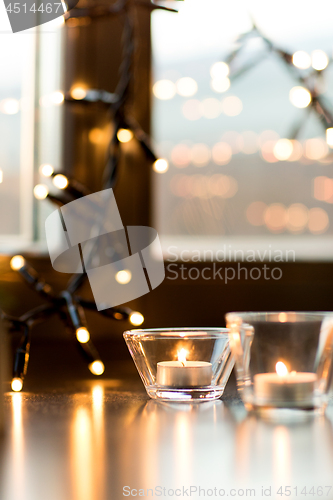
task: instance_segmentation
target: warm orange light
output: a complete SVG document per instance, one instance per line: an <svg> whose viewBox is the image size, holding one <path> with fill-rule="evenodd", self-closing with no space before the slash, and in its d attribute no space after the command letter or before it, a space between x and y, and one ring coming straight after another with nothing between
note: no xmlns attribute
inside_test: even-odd
<svg viewBox="0 0 333 500"><path fill-rule="evenodd" d="M118 271L115 276L116 281L120 284L128 284L131 280L132 278L132 274L130 270L125 269L125 270Z"/></svg>
<svg viewBox="0 0 333 500"><path fill-rule="evenodd" d="M72 88L70 92L72 98L76 100L81 100L85 98L87 94L87 92L83 87L79 86L76 86Z"/></svg>
<svg viewBox="0 0 333 500"><path fill-rule="evenodd" d="M286 376L289 373L287 368L285 364L281 361L277 362L275 367L276 371L277 374L282 377L282 376Z"/></svg>
<svg viewBox="0 0 333 500"><path fill-rule="evenodd" d="M10 261L10 265L11 269L16 271L21 269L25 264L25 259L20 255L15 255Z"/></svg>
<svg viewBox="0 0 333 500"><path fill-rule="evenodd" d="M162 158L158 159L153 163L153 170L158 173L164 173L168 170L169 166L168 161Z"/></svg>
<svg viewBox="0 0 333 500"><path fill-rule="evenodd" d="M21 378L13 378L12 382L11 383L11 387L12 391L16 392L20 392L22 390L23 386L23 382Z"/></svg>
<svg viewBox="0 0 333 500"><path fill-rule="evenodd" d="M53 179L53 185L60 189L65 189L68 185L69 182L67 177L65 175L61 174L57 174Z"/></svg>
<svg viewBox="0 0 333 500"><path fill-rule="evenodd" d="M140 312L134 311L129 315L129 319L130 323L134 326L138 326L141 325L144 321L144 317Z"/></svg>
<svg viewBox="0 0 333 500"><path fill-rule="evenodd" d="M284 312L280 312L278 316L279 322L283 323L287 322L288 317L286 313Z"/></svg>
<svg viewBox="0 0 333 500"><path fill-rule="evenodd" d="M186 349L182 348L178 353L178 361L182 363L185 366L187 358L187 355L188 353Z"/></svg>
<svg viewBox="0 0 333 500"><path fill-rule="evenodd" d="M48 164L44 164L40 166L39 170L40 174L44 176L45 177L51 177L54 172L54 169L52 165Z"/></svg>
<svg viewBox="0 0 333 500"><path fill-rule="evenodd" d="M42 184L37 184L34 188L33 192L36 199L40 200L45 199L48 195L48 187Z"/></svg>
<svg viewBox="0 0 333 500"><path fill-rule="evenodd" d="M105 369L103 362L99 360L97 360L89 364L89 369L91 373L98 376L103 374Z"/></svg>
<svg viewBox="0 0 333 500"><path fill-rule="evenodd" d="M120 128L117 133L117 137L119 141L119 142L126 143L130 141L133 137L133 133L131 130L127 129Z"/></svg>
<svg viewBox="0 0 333 500"><path fill-rule="evenodd" d="M86 327L81 327L76 330L76 336L77 340L81 343L87 343L90 339L90 334Z"/></svg>

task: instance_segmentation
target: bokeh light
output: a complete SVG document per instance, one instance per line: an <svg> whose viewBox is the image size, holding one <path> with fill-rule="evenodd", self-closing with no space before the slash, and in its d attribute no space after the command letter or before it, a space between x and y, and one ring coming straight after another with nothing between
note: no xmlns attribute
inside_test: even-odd
<svg viewBox="0 0 333 500"><path fill-rule="evenodd" d="M243 108L243 105L241 100L236 96L229 96L225 98L224 98L222 102L222 110L226 115L231 117L236 116L240 114Z"/></svg>
<svg viewBox="0 0 333 500"><path fill-rule="evenodd" d="M156 173L160 173L161 174L167 172L167 171L169 167L168 161L165 159L159 158L161 159L157 159L153 164L153 169Z"/></svg>
<svg viewBox="0 0 333 500"><path fill-rule="evenodd" d="M255 132L251 131L246 131L242 133L243 143L241 150L244 154L253 154L257 152L259 147L258 140L258 136Z"/></svg>
<svg viewBox="0 0 333 500"><path fill-rule="evenodd" d="M304 108L308 106L311 102L312 101L312 97L310 93L306 88L299 86L295 86L290 90L289 95L290 102L296 107L300 108Z"/></svg>
<svg viewBox="0 0 333 500"><path fill-rule="evenodd" d="M54 169L52 165L48 164L44 164L40 166L39 170L40 174L44 176L45 177L51 177L54 172Z"/></svg>
<svg viewBox="0 0 333 500"><path fill-rule="evenodd" d="M293 150L293 146L292 142L288 139L284 138L285 139L279 139L275 144L273 149L273 153L276 158L281 161L285 161L285 160L289 159L292 154Z"/></svg>
<svg viewBox="0 0 333 500"><path fill-rule="evenodd" d="M311 54L311 58L312 66L315 70L320 71L324 70L327 66L329 62L328 56L327 55L324 51L320 50L314 50Z"/></svg>
<svg viewBox="0 0 333 500"><path fill-rule="evenodd" d="M206 144L200 143L198 143L193 146L191 150L191 160L194 165L198 167L201 167L207 165L211 158L211 152L209 148Z"/></svg>
<svg viewBox="0 0 333 500"><path fill-rule="evenodd" d="M232 157L232 149L230 145L228 143L224 142L219 142L214 145L212 149L212 158L214 162L218 165L224 165L230 162L230 161Z"/></svg>
<svg viewBox="0 0 333 500"><path fill-rule="evenodd" d="M117 272L115 276L115 280L120 284L127 284L131 281L132 277L132 274L130 270L128 270L124 269L126 270L121 270Z"/></svg>
<svg viewBox="0 0 333 500"><path fill-rule="evenodd" d="M90 142L97 145L98 144L103 144L105 141L106 135L104 131L102 129L95 127L89 131L88 137Z"/></svg>
<svg viewBox="0 0 333 500"><path fill-rule="evenodd" d="M198 90L198 86L196 81L193 78L189 77L184 77L177 80L176 85L176 90L178 94L185 97L189 97L195 95Z"/></svg>
<svg viewBox="0 0 333 500"><path fill-rule="evenodd" d="M262 158L266 161L270 163L274 163L278 161L278 160L274 153L274 149L275 147L276 141L272 140L268 140L261 145L261 150L260 150Z"/></svg>
<svg viewBox="0 0 333 500"><path fill-rule="evenodd" d="M178 144L172 149L171 154L171 159L174 165L179 168L183 168L189 165L189 164L191 160L191 151L190 147L185 144Z"/></svg>
<svg viewBox="0 0 333 500"><path fill-rule="evenodd" d="M209 119L213 119L218 117L221 113L221 105L220 101L214 98L206 98L201 102L201 106L202 114L205 118Z"/></svg>
<svg viewBox="0 0 333 500"><path fill-rule="evenodd" d="M166 79L164 79L157 81L153 86L153 93L155 97L161 100L169 100L173 98L175 96L176 92L176 87L174 83L170 80Z"/></svg>
<svg viewBox="0 0 333 500"><path fill-rule="evenodd" d="M78 85L76 85L71 88L70 93L71 97L76 100L80 100L85 98L87 94L87 93L86 89L82 86Z"/></svg>
<svg viewBox="0 0 333 500"><path fill-rule="evenodd" d="M4 114L11 115L17 114L18 113L20 108L20 104L18 100L13 98L7 98L0 101L0 112Z"/></svg>
<svg viewBox="0 0 333 500"><path fill-rule="evenodd" d="M52 181L54 185L55 186L59 189L64 189L68 186L69 182L67 177L65 175L61 174L58 174L53 177Z"/></svg>
<svg viewBox="0 0 333 500"><path fill-rule="evenodd" d="M285 229L288 219L287 215L287 211L284 205L279 203L270 204L266 209L264 213L264 221L268 229L272 232L276 233L281 232Z"/></svg>
<svg viewBox="0 0 333 500"><path fill-rule="evenodd" d="M190 99L185 102L182 107L182 113L185 118L191 121L199 120L202 116L202 107L200 101L196 99Z"/></svg>
<svg viewBox="0 0 333 500"><path fill-rule="evenodd" d="M211 89L218 93L222 93L227 91L230 87L230 80L228 77L225 77L221 78L213 78L210 83Z"/></svg>
<svg viewBox="0 0 333 500"><path fill-rule="evenodd" d="M132 140L133 136L133 132L132 131L128 129L120 128L117 132L117 137L120 143L126 143Z"/></svg>
<svg viewBox="0 0 333 500"><path fill-rule="evenodd" d="M313 208L309 210L309 214L308 227L309 231L314 234L321 234L325 232L328 228L329 226L329 218L327 212L321 208L317 207L319 208Z"/></svg>
<svg viewBox="0 0 333 500"><path fill-rule="evenodd" d="M325 176L319 176L314 179L313 184L313 197L318 200L323 201L330 203L333 203L333 179L329 178Z"/></svg>
<svg viewBox="0 0 333 500"><path fill-rule="evenodd" d="M34 187L33 191L35 198L39 200L45 199L48 195L48 187L42 184L38 184Z"/></svg>
<svg viewBox="0 0 333 500"><path fill-rule="evenodd" d="M243 135L238 132L229 130L223 134L221 139L223 142L227 142L230 146L233 154L236 154L243 150L244 142Z"/></svg>
<svg viewBox="0 0 333 500"><path fill-rule="evenodd" d="M331 127L326 129L326 141L330 148L333 148L333 128Z"/></svg>
<svg viewBox="0 0 333 500"><path fill-rule="evenodd" d="M319 160L323 158L327 155L329 150L326 142L323 138L319 137L317 138L312 138L305 141L304 153L307 158L313 160Z"/></svg>
<svg viewBox="0 0 333 500"><path fill-rule="evenodd" d="M293 149L291 154L287 159L287 161L294 162L292 161L297 161L301 159L303 153L303 149L301 143L297 140L291 140L292 145Z"/></svg>
<svg viewBox="0 0 333 500"><path fill-rule="evenodd" d="M309 217L308 215L308 211L307 207L303 204L299 203L295 203L290 205L287 211L287 229L293 233L297 233L302 232L305 228L308 222Z"/></svg>
<svg viewBox="0 0 333 500"><path fill-rule="evenodd" d="M50 95L50 99L53 104L58 105L62 104L64 101L64 95L63 93L59 91L55 91Z"/></svg>
<svg viewBox="0 0 333 500"><path fill-rule="evenodd" d="M292 61L295 67L299 68L300 69L306 69L310 67L311 65L311 59L310 55L306 52L301 50L295 52L292 57Z"/></svg>
<svg viewBox="0 0 333 500"><path fill-rule="evenodd" d="M216 62L211 66L210 70L210 74L213 79L216 78L220 78L220 79L228 76L229 74L229 67L227 63L223 62Z"/></svg>
<svg viewBox="0 0 333 500"><path fill-rule="evenodd" d="M247 207L246 212L246 217L249 223L254 226L261 226L265 223L264 219L264 215L267 208L267 206L264 202L258 201L254 201Z"/></svg>

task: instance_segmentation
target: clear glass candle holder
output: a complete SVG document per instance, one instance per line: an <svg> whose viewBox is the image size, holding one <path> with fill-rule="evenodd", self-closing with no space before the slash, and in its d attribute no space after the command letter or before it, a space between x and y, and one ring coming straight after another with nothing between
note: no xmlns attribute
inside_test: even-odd
<svg viewBox="0 0 333 500"><path fill-rule="evenodd" d="M251 410L270 411L274 410L278 413L287 409L294 412L314 411L323 412L326 406L332 377L333 335L333 312L240 312L235 312L225 315L230 337L230 345L235 361L237 384L241 397L247 409Z"/></svg>
<svg viewBox="0 0 333 500"><path fill-rule="evenodd" d="M161 329L131 330L124 333L124 338L148 394L152 398L172 402L187 402L213 400L218 398L222 395L234 364L230 348L228 330L224 328L171 328L167 329Z"/></svg>

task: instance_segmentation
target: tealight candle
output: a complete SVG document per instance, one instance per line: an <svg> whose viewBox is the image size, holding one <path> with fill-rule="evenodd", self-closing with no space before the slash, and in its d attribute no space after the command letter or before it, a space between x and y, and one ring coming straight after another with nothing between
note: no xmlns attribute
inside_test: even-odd
<svg viewBox="0 0 333 500"><path fill-rule="evenodd" d="M186 361L186 355L187 353L185 349L181 349L178 354L178 360L157 362L157 374L156 381L158 385L165 386L183 388L208 386L211 384L212 376L212 364L208 362L198 361Z"/></svg>
<svg viewBox="0 0 333 500"><path fill-rule="evenodd" d="M283 362L279 361L276 365L276 373L262 373L254 376L254 391L256 402L261 405L269 405L290 407L299 406L297 407L313 405L313 395L317 378L316 373L304 372L300 372L292 371L290 374Z"/></svg>

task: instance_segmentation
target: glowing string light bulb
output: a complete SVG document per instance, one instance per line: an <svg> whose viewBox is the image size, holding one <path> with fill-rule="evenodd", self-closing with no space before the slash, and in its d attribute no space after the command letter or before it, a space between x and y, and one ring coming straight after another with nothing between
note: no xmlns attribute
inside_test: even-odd
<svg viewBox="0 0 333 500"><path fill-rule="evenodd" d="M13 378L11 384L11 388L13 392L20 392L22 390L23 386L23 380L20 378Z"/></svg>
<svg viewBox="0 0 333 500"><path fill-rule="evenodd" d="M48 196L49 192L47 186L46 186L42 184L37 184L34 188L33 192L36 199L41 200L45 199Z"/></svg>
<svg viewBox="0 0 333 500"><path fill-rule="evenodd" d="M329 60L325 52L321 50L316 50L311 53L312 65L313 68L318 71L322 71L323 70L328 66Z"/></svg>
<svg viewBox="0 0 333 500"><path fill-rule="evenodd" d="M103 374L105 369L103 362L101 360L97 360L89 364L89 369L91 373L98 376Z"/></svg>
<svg viewBox="0 0 333 500"><path fill-rule="evenodd" d="M310 67L311 65L311 58L309 54L307 52L303 51L297 51L293 54L292 58L292 62L294 66L300 69L306 69Z"/></svg>
<svg viewBox="0 0 333 500"><path fill-rule="evenodd" d="M70 92L72 98L76 100L81 100L85 98L87 94L87 92L83 87L79 86L76 86L72 88Z"/></svg>
<svg viewBox="0 0 333 500"><path fill-rule="evenodd" d="M44 164L40 166L39 170L40 174L44 176L45 177L51 177L54 172L54 168L49 164Z"/></svg>
<svg viewBox="0 0 333 500"><path fill-rule="evenodd" d="M168 161L164 159L160 158L162 159L157 159L153 164L153 170L158 173L164 173L168 170L169 166Z"/></svg>
<svg viewBox="0 0 333 500"><path fill-rule="evenodd" d="M304 108L308 106L311 102L312 98L311 94L308 89L305 88L300 86L295 86L290 90L289 94L289 98L292 104L296 107L300 108Z"/></svg>
<svg viewBox="0 0 333 500"><path fill-rule="evenodd" d="M87 343L90 339L90 334L86 327L81 327L76 330L76 336L77 340L81 343Z"/></svg>
<svg viewBox="0 0 333 500"><path fill-rule="evenodd" d="M55 186L60 189L64 189L68 186L69 182L67 177L65 175L61 174L56 174L52 181L54 185Z"/></svg>
<svg viewBox="0 0 333 500"><path fill-rule="evenodd" d="M133 133L132 131L128 129L120 128L117 133L117 137L120 143L126 143L130 141L133 137Z"/></svg>
<svg viewBox="0 0 333 500"><path fill-rule="evenodd" d="M118 271L115 276L116 281L120 284L127 284L131 281L132 277L132 275L131 271L125 269L125 270Z"/></svg>
<svg viewBox="0 0 333 500"><path fill-rule="evenodd" d="M10 265L11 269L16 271L22 269L20 268L24 267L26 262L25 261L24 257L20 255L17 255L13 257L12 258L10 261Z"/></svg>
<svg viewBox="0 0 333 500"><path fill-rule="evenodd" d="M130 323L134 326L138 326L141 325L144 321L144 317L140 312L134 311L129 315L129 319Z"/></svg>

